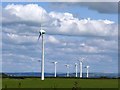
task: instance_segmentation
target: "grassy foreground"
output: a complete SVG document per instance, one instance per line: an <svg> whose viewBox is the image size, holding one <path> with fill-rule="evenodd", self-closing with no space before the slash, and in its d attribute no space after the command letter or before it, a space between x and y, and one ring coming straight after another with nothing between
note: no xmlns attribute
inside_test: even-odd
<svg viewBox="0 0 120 90"><path fill-rule="evenodd" d="M42 81L38 78L31 78L19 79L15 79L3 78L2 83L2 87L5 88L71 88L75 87L86 88L118 88L118 79L83 79L67 78L47 78L43 81Z"/></svg>

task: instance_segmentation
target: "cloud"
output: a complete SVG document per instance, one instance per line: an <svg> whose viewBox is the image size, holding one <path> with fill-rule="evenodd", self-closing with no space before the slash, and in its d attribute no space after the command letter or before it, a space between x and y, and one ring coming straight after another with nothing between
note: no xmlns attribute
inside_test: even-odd
<svg viewBox="0 0 120 90"><path fill-rule="evenodd" d="M44 24L48 25L50 27L44 27L42 28L46 28L47 33L50 34L57 34L68 35L89 36L104 36L102 37L109 36L116 36L117 32L117 24L112 21L108 20L100 20L102 19L97 20L93 20L89 18L87 19L80 19L73 17L74 16L70 13L63 13L53 12L47 13L46 10L36 4L21 5L17 5L11 4L12 5L8 5L3 9L3 27L4 25L7 26L8 24L12 24L14 25L16 24L22 27L24 25L31 26L31 25L35 27L36 25L40 25L41 19L40 15L41 16L42 14L42 21L44 21ZM6 12L7 14L7 16L6 17ZM35 30L34 31L35 33Z"/></svg>
<svg viewBox="0 0 120 90"><path fill-rule="evenodd" d="M102 2L98 1L99 2L95 1L93 2L55 2L50 5L54 5L53 4L55 5L50 7L61 9L68 8L75 6L73 7L80 7L81 8L82 7L87 8L91 10L97 11L98 13L105 14L118 14L118 1L114 2L116 1L112 2L108 1L110 2L105 1L107 2L102 1L104 2L100 1ZM57 7L58 6L60 7Z"/></svg>
<svg viewBox="0 0 120 90"><path fill-rule="evenodd" d="M16 44L25 43L23 42L30 43L28 42L32 43L36 43L37 36L32 37L34 36L22 36L14 34L9 34L9 33L4 37L9 38L9 42L11 40L12 41L18 43Z"/></svg>
<svg viewBox="0 0 120 90"><path fill-rule="evenodd" d="M25 5L19 5L9 4L11 5L7 5L3 10L3 23L13 23L11 22L15 23L13 22L17 23L21 22L22 24L22 22L30 24L28 23L31 22L32 24L35 23L36 23L36 24L41 22L48 21L49 21L49 17L46 11L41 7L40 7L36 4L30 4L23 6ZM42 17L42 21L41 20Z"/></svg>
<svg viewBox="0 0 120 90"><path fill-rule="evenodd" d="M118 12L118 2L95 2L91 3L82 3L79 5L86 7L88 7L88 9L94 10L100 13L111 14L117 14ZM111 8L112 8L112 9L111 10Z"/></svg>
<svg viewBox="0 0 120 90"><path fill-rule="evenodd" d="M47 40L47 42L49 42L55 44L59 44L61 42L54 37L53 36L49 36Z"/></svg>
<svg viewBox="0 0 120 90"><path fill-rule="evenodd" d="M78 58L88 56L87 61L91 66L92 69L95 64L100 65L101 60L105 61L105 66L112 63L111 62L115 65L117 61L116 57L117 49L118 49L117 45L117 25L114 21L106 20L101 20L103 19L96 20L88 18L83 19L75 18L73 14L72 13L64 12L58 12L52 11L48 12L43 8L40 6L36 4L18 5L10 4L4 7L3 6L2 21L3 26L2 31L2 52L4 71L36 71L40 71L39 68L40 67L37 61L41 58L41 39L38 43L37 39L39 34L39 32L41 19L40 15L42 15L42 23L48 26L42 27L42 28L46 30L45 41L45 64L45 68L46 72L50 72L48 68L52 67L51 66L49 62L54 60L59 62L61 63L57 66L63 67L63 65L68 63L73 65L74 62L77 62ZM58 70L62 72L64 68L58 68ZM71 72L73 72L73 69L71 69ZM106 38L110 38L111 39L106 39ZM22 66L26 66L27 67L22 67ZM71 68L73 67L72 65Z"/></svg>

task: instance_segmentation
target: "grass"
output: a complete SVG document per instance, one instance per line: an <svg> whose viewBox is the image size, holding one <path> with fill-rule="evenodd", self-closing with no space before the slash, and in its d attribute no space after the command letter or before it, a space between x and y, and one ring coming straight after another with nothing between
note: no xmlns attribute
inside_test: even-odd
<svg viewBox="0 0 120 90"><path fill-rule="evenodd" d="M0 90L2 87L2 78L0 76Z"/></svg>
<svg viewBox="0 0 120 90"><path fill-rule="evenodd" d="M70 88L74 87L89 88L118 88L118 79L83 79L67 78L45 78L45 80L43 81L40 80L40 78L31 78L19 79L15 79L3 78L2 85L3 88Z"/></svg>

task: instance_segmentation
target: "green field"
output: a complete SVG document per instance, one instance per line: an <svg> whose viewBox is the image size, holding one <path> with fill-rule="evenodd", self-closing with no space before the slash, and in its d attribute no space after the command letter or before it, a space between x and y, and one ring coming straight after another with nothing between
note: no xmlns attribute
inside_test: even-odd
<svg viewBox="0 0 120 90"><path fill-rule="evenodd" d="M3 78L2 85L3 88L71 88L75 87L84 88L118 88L118 79L83 79L67 78L47 78L43 81L42 81L38 78L31 78L19 79L15 79Z"/></svg>

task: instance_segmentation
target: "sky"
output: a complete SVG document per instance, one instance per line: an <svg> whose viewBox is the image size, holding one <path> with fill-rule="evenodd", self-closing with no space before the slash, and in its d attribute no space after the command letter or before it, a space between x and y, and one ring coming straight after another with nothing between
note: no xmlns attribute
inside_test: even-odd
<svg viewBox="0 0 120 90"><path fill-rule="evenodd" d="M113 73L117 73L118 71L118 20L117 3L109 2L89 2L79 3L74 2L70 3L56 2L4 2L1 7L2 11L1 17L2 23L2 72L41 72L41 62L37 62L41 59L41 38L38 42L38 37L40 28L40 24L42 24L42 29L46 30L45 39L45 72L49 73L54 72L54 66L53 61L57 61L57 72L62 73L67 71L65 64L70 64L70 72L75 72L75 63L78 63L79 68L79 60L84 57L83 66L84 67L89 64L90 68L90 72ZM83 72L87 72L85 68L83 68Z"/></svg>

